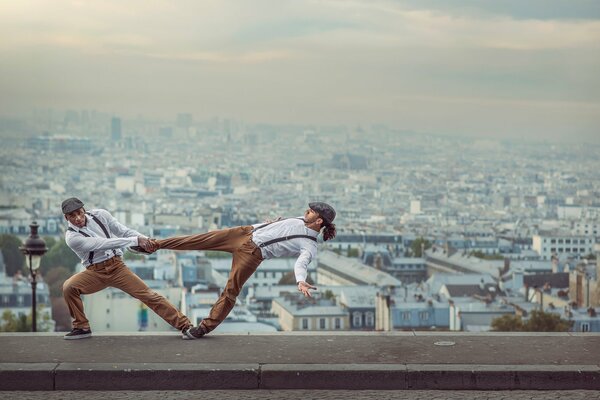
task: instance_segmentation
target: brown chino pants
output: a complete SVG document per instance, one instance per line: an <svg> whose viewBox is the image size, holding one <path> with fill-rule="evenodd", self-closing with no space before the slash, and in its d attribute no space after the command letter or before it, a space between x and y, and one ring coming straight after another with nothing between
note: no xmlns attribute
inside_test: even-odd
<svg viewBox="0 0 600 400"><path fill-rule="evenodd" d="M141 301L172 326L179 330L183 330L192 325L191 321L171 304L168 300L148 287L142 280L125 265L120 257L114 257L106 261L92 265L85 270L73 276L63 283L63 294L73 320L73 328L90 329L89 322L85 315L80 294L92 294L108 287L115 287L127 293L133 297Z"/></svg>
<svg viewBox="0 0 600 400"><path fill-rule="evenodd" d="M235 305L236 300L244 284L256 270L263 259L260 249L252 242L252 226L244 226L214 231L202 234L176 237L157 241L160 249L186 250L213 250L229 252L233 257L231 271L225 288L217 301L211 309L208 317L204 319L201 323L206 333L215 329L227 316Z"/></svg>

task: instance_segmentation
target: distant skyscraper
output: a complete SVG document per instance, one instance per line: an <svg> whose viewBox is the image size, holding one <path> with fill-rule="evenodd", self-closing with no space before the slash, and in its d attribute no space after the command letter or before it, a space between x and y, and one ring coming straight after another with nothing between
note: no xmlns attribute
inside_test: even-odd
<svg viewBox="0 0 600 400"><path fill-rule="evenodd" d="M111 121L111 136L113 141L117 141L121 140L122 135L121 126L121 119L117 117L113 117Z"/></svg>
<svg viewBox="0 0 600 400"><path fill-rule="evenodd" d="M192 114L188 113L181 113L177 115L177 127L187 129L191 127L192 123Z"/></svg>

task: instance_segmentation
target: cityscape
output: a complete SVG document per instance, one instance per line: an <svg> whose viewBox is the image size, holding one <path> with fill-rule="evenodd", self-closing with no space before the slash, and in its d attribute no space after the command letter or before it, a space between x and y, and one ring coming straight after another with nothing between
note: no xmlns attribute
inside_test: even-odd
<svg viewBox="0 0 600 400"><path fill-rule="evenodd" d="M74 196L83 200L87 209L104 208L123 224L150 237L162 238L261 222L272 218L301 216L310 201L326 201L337 209L337 238L319 244L319 254L309 267L309 278L318 288L312 298L303 298L294 285L293 259L266 260L248 281L230 317L218 328L220 332L329 331L392 331L413 330L482 332L502 329L500 323L506 316L528 323L539 311L560 317L572 332L600 332L599 244L600 210L600 164L598 143L565 140L473 138L404 130L384 125L341 125L248 123L236 118L215 117L205 120L185 111L164 119L147 117L126 118L118 114L89 110L35 109L30 116L1 120L0 234L26 240L32 220L57 255L67 226L59 207L63 199ZM126 264L154 290L158 291L196 323L206 316L227 281L231 259L214 252L158 252L149 256L138 256L126 251ZM174 329L136 300L113 288L83 298L93 330L100 332L167 331ZM70 330L70 319L60 292L61 281L84 267L71 257L49 256L38 277L38 321L40 330ZM11 264L5 255L0 261L0 312L30 318L32 299L27 270Z"/></svg>

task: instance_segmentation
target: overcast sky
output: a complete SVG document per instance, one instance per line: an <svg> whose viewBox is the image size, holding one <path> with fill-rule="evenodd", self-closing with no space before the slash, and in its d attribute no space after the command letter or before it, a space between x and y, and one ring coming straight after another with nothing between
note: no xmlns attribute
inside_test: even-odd
<svg viewBox="0 0 600 400"><path fill-rule="evenodd" d="M157 115L174 118L178 112L191 112L197 120L218 116L237 117L249 122L340 124L386 123L397 128L428 132L504 137L540 137L588 141L600 138L600 0L486 0L326 1L244 0L234 1L120 0L42 1L0 1L0 113L4 115L27 112L36 107L62 109L94 109L128 116Z"/></svg>

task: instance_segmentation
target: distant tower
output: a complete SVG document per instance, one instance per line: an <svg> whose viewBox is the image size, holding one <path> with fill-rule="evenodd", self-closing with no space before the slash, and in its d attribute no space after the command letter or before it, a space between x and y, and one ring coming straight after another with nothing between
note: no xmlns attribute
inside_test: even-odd
<svg viewBox="0 0 600 400"><path fill-rule="evenodd" d="M121 123L121 119L117 117L113 117L111 121L111 137L113 141L120 141L122 136Z"/></svg>
<svg viewBox="0 0 600 400"><path fill-rule="evenodd" d="M191 113L179 113L177 116L177 126L178 128L189 129L192 125L193 118Z"/></svg>

